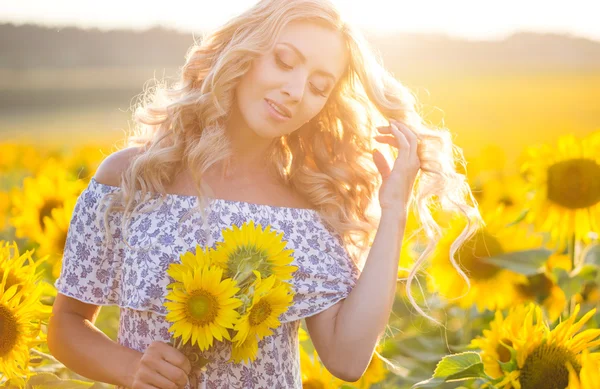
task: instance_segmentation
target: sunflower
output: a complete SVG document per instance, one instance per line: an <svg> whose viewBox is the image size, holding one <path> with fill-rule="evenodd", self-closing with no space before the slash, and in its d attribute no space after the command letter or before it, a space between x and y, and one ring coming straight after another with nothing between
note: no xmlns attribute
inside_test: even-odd
<svg viewBox="0 0 600 389"><path fill-rule="evenodd" d="M560 388L566 388L569 380L569 371L566 363L570 363L576 372L581 372L581 353L600 344L600 329L589 329L576 334L595 313L595 309L590 310L576 323L575 321L581 307L577 304L572 315L566 320L551 330L543 320L539 307L530 304L524 309L515 309L510 312L507 318L508 324L498 321L498 313L496 319L496 327L492 332L484 333L484 337L472 341L472 345L480 347L482 351L482 360L487 361L484 366L489 375L501 375L494 387L509 389ZM487 367L495 361L495 365L507 361L499 369L491 370ZM593 359L600 358L598 353L592 353ZM534 313L537 319L535 325L531 319Z"/></svg>
<svg viewBox="0 0 600 389"><path fill-rule="evenodd" d="M322 365L315 349L313 349L313 356L312 361L309 354L301 346L300 351L300 359L302 383L302 389L328 389L339 388L344 383L334 376Z"/></svg>
<svg viewBox="0 0 600 389"><path fill-rule="evenodd" d="M24 288L34 288L42 276L42 272L37 272L37 264L31 257L32 252L28 251L21 255L15 242L11 243L0 241L0 281L5 275L6 279L4 285L0 292L5 292L12 286L17 285L17 292Z"/></svg>
<svg viewBox="0 0 600 389"><path fill-rule="evenodd" d="M563 250L571 239L582 240L588 244L591 240L590 232L599 232L600 204L600 133L596 133L579 141L574 135L561 136L558 141L558 147L555 149L547 145L528 148L521 170L528 182L533 195L528 204L530 208L525 220L534 224L539 230L550 233L550 237L559 250Z"/></svg>
<svg viewBox="0 0 600 389"><path fill-rule="evenodd" d="M250 337L247 337L245 341L238 345L232 346L231 355L229 362L239 363L243 362L247 360L249 363L257 358L258 350L258 339L254 336Z"/></svg>
<svg viewBox="0 0 600 389"><path fill-rule="evenodd" d="M499 378L504 376L500 363L507 363L511 361L511 347L518 351L527 347L530 342L539 344L548 330L543 325L543 318L541 309L536 305L531 303L526 305L522 304L511 307L509 312L505 319L501 311L496 311L494 319L490 323L490 330L484 329L482 337L477 337L470 342L469 348L477 348L483 351L481 354L485 372L492 378Z"/></svg>
<svg viewBox="0 0 600 389"><path fill-rule="evenodd" d="M40 162L43 157L35 147L19 143L6 142L4 143L0 143L0 173L21 172L24 170L29 172L33 172L37 170Z"/></svg>
<svg viewBox="0 0 600 389"><path fill-rule="evenodd" d="M38 241L40 246L38 251L40 255L47 255L52 266L52 276L57 279L60 274L62 265L62 257L66 241L68 231L73 211L75 207L76 197L71 197L65 200L63 208L54 208L51 212L51 216L44 217L45 232L39 236Z"/></svg>
<svg viewBox="0 0 600 389"><path fill-rule="evenodd" d="M600 303L600 289L597 283L592 281L585 284L580 292L575 294L574 297L576 302L581 303L596 305L596 304Z"/></svg>
<svg viewBox="0 0 600 389"><path fill-rule="evenodd" d="M470 183L472 182L477 178L481 178L485 180L494 177L503 172L506 168L507 157L504 148L492 144L483 146L478 156L468 158L468 167L467 172Z"/></svg>
<svg viewBox="0 0 600 389"><path fill-rule="evenodd" d="M287 242L282 240L283 233L277 233L268 226L263 230L261 225L254 226L254 220L244 224L240 228L235 225L230 229L222 230L223 240L217 243L217 247L212 257L215 262L221 264L226 270L225 277L237 280L242 288L255 281L253 274L256 269L264 279L271 275L275 275L279 281L286 281L292 279L292 273L296 271L298 267L290 265L294 259L291 255L294 251L285 249Z"/></svg>
<svg viewBox="0 0 600 389"><path fill-rule="evenodd" d="M7 287L7 282L11 273L4 271L0 283L0 370L6 378L16 383L23 383L23 377L29 376L29 349L45 341L41 328L41 320L48 317L50 312L39 301L43 288L37 285L25 285L17 284Z"/></svg>
<svg viewBox="0 0 600 389"><path fill-rule="evenodd" d="M450 262L450 247L465 225L462 220L456 219L451 223L448 231L442 236L431 258L431 264L428 268L427 286L430 292L438 290L443 297L450 300L458 299L456 304L465 309L475 304L479 311L502 309L509 307L518 296L517 285L527 283L527 276L500 267L485 261L486 258L510 252L524 250L539 247L543 237L530 234L522 224L506 228L504 219L495 219L489 222L487 226L479 229L477 233L457 250L455 257L471 283L470 288Z"/></svg>
<svg viewBox="0 0 600 389"><path fill-rule="evenodd" d="M570 256L566 255L554 253L548 259L543 267L543 271L534 275L528 277L528 283L517 285L518 296L514 304L525 303L531 301L535 302L541 305L548 314L549 322L555 322L560 316L567 305L567 298L564 292L553 279L552 272L554 268L561 268L567 271L571 271L572 267Z"/></svg>
<svg viewBox="0 0 600 389"><path fill-rule="evenodd" d="M199 245L196 245L195 252L188 251L180 255L181 263L171 263L167 272L176 282L167 286L171 287L177 283L177 282L182 283L184 278L184 274L192 272L196 269L199 269L213 264L211 257L212 248L206 249Z"/></svg>
<svg viewBox="0 0 600 389"><path fill-rule="evenodd" d="M73 172L75 176L86 180L90 178L97 169L101 161L105 158L106 154L102 149L109 150L108 146L101 147L97 145L85 145L76 148L65 160L65 164L69 170Z"/></svg>
<svg viewBox="0 0 600 389"><path fill-rule="evenodd" d="M593 358L589 351L586 349L582 351L581 358L581 369L579 375L573 366L570 362L567 362L567 368L569 371L569 384L566 389L600 389L600 359L596 358Z"/></svg>
<svg viewBox="0 0 600 389"><path fill-rule="evenodd" d="M228 328L233 328L239 315L236 309L242 304L241 300L233 297L239 290L234 280L228 279L223 279L223 269L213 266L206 266L193 270L180 273L182 281L171 284L171 289L166 299L172 301L163 303L168 310L166 320L173 323L169 330L176 337L181 337L184 344L191 338L192 345L197 344L201 351L205 351L213 345L214 338L222 342L223 338L231 340Z"/></svg>
<svg viewBox="0 0 600 389"><path fill-rule="evenodd" d="M509 223L515 222L521 218L524 211L527 198L526 182L519 176L512 176L500 175L482 183L479 191L476 196L481 213L489 218L494 218L501 217Z"/></svg>
<svg viewBox="0 0 600 389"><path fill-rule="evenodd" d="M9 210L10 204L10 198L7 192L4 191L0 191L0 231L2 231L8 226L7 219L7 215Z"/></svg>
<svg viewBox="0 0 600 389"><path fill-rule="evenodd" d="M293 293L290 288L289 284L279 281L274 274L262 280L260 273L255 270L256 281L253 284L252 303L238 321L233 329L237 332L233 340L237 345L241 345L248 338L258 337L258 341L273 334L271 329L276 328L281 324L278 319L281 314L286 312L293 299Z"/></svg>
<svg viewBox="0 0 600 389"><path fill-rule="evenodd" d="M468 158L468 168L466 172L472 191L482 213L491 216L500 212L506 220L513 221L517 219L524 210L524 203L526 199L526 190L523 179L518 175L507 173L507 157L505 152L502 148L495 145L484 146L479 155L474 158Z"/></svg>
<svg viewBox="0 0 600 389"><path fill-rule="evenodd" d="M70 180L64 168L56 162L49 160L36 177L26 177L23 181L23 190L13 189L11 196L13 208L11 221L16 230L15 235L20 238L26 237L38 242L42 240L41 236L46 232L45 218L52 215L52 210L56 208L63 208L68 199L77 198L85 185L83 181L74 181Z"/></svg>

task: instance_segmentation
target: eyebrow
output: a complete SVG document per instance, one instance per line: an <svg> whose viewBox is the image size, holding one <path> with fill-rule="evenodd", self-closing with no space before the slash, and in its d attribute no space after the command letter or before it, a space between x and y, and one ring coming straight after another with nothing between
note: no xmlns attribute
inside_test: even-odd
<svg viewBox="0 0 600 389"><path fill-rule="evenodd" d="M303 54L297 47L290 43L286 42L280 42L280 44L285 45L289 47L296 52L296 54L300 57L303 62L306 62L306 58ZM336 77L332 74L326 71L322 70L317 70L317 73L319 73L328 77L330 77L336 84L337 80Z"/></svg>

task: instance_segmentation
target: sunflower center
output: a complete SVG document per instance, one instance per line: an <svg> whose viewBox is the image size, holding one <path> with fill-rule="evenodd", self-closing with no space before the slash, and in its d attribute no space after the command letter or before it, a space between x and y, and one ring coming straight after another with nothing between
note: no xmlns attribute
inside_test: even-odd
<svg viewBox="0 0 600 389"><path fill-rule="evenodd" d="M57 199L53 198L51 198L46 200L46 201L40 209L39 214L39 224L44 231L45 227L44 219L46 216L51 217L51 211L55 208L62 206L62 202Z"/></svg>
<svg viewBox="0 0 600 389"><path fill-rule="evenodd" d="M270 304L264 299L262 299L252 308L249 317L249 321L250 325L255 326L260 324L268 318L272 311Z"/></svg>
<svg viewBox="0 0 600 389"><path fill-rule="evenodd" d="M548 167L548 180L547 185L548 199L568 209L578 209L591 207L600 201L600 165L592 159L577 158L559 162Z"/></svg>
<svg viewBox="0 0 600 389"><path fill-rule="evenodd" d="M18 329L16 320L12 313L4 306L0 305L0 358L2 358L10 352L13 348L17 342Z"/></svg>
<svg viewBox="0 0 600 389"><path fill-rule="evenodd" d="M517 290L523 295L531 299L536 298L536 301L541 302L550 296L551 290L554 283L544 274L536 274L527 278L529 279L529 285L519 284L516 285Z"/></svg>
<svg viewBox="0 0 600 389"><path fill-rule="evenodd" d="M483 280L491 278L498 273L501 269L494 265L483 262L480 258L492 257L503 253L504 252L498 240L494 237L484 230L480 230L471 240L469 245L463 245L458 252L458 257L461 263L468 271L471 278L479 280Z"/></svg>
<svg viewBox="0 0 600 389"><path fill-rule="evenodd" d="M498 203L506 207L510 207L515 205L514 199L507 195L505 195L498 199Z"/></svg>
<svg viewBox="0 0 600 389"><path fill-rule="evenodd" d="M268 256L266 252L257 248L256 246L239 246L236 250L232 252L228 259L227 266L226 278L233 278L237 275L237 280L243 280L247 279L254 280L253 270L258 270L262 278L266 278L272 274L273 274L271 264L268 260Z"/></svg>
<svg viewBox="0 0 600 389"><path fill-rule="evenodd" d="M568 385L569 372L565 365L568 360L579 374L581 367L574 354L567 349L563 347L552 344L540 344L526 359L520 374L519 380L521 384L522 389L535 389L539 388L556 389L565 389Z"/></svg>
<svg viewBox="0 0 600 389"><path fill-rule="evenodd" d="M581 293L583 300L587 302L589 300L590 300L597 294L598 290L598 285L594 282L590 282L585 284Z"/></svg>
<svg viewBox="0 0 600 389"><path fill-rule="evenodd" d="M499 360L500 362L505 363L509 362L511 358L511 354L509 349L501 343L498 343L496 350L498 354ZM502 339L503 343L508 345L508 346L512 347L512 341L509 339Z"/></svg>
<svg viewBox="0 0 600 389"><path fill-rule="evenodd" d="M211 294L203 290L196 291L188 300L187 307L188 318L197 325L204 325L212 323L216 319L219 307L217 299Z"/></svg>
<svg viewBox="0 0 600 389"><path fill-rule="evenodd" d="M302 388L305 389L324 389L326 388L323 382L319 380L312 378L310 378L306 380L303 380L302 384Z"/></svg>

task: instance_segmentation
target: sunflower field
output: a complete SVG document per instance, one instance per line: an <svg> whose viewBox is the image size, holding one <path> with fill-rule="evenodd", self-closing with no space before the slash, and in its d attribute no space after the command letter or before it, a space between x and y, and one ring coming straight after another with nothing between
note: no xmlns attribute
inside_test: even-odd
<svg viewBox="0 0 600 389"><path fill-rule="evenodd" d="M449 256L451 244L465 227L461 219L439 215L445 229L442 239L412 285L411 293L428 313L444 324L441 328L415 313L408 300L405 281L408 269L424 248L417 234L411 234L417 227L414 219L409 218L399 261L397 295L387 329L361 379L356 382L342 382L325 369L312 345L303 320L300 334L302 375L304 388L409 388L600 389L600 314L597 310L600 300L600 135L600 131L583 136L563 135L552 142L527 146L515 162L516 169L508 168L507 157L501 147L484 147L480 154L467 159L466 173L486 224L474 237L459 249L454 259ZM60 274L62 253L76 199L89 182L102 159L110 153L110 145L95 144L66 150L16 142L0 144L0 388L107 388L112 386L91 381L70 370L51 355L46 344L47 325L56 293L54 282ZM116 341L119 316L118 307L104 306L95 325Z"/></svg>

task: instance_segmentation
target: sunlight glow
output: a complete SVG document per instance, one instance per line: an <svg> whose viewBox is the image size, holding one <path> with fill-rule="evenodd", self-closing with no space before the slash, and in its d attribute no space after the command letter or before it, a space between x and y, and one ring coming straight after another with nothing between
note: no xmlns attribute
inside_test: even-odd
<svg viewBox="0 0 600 389"><path fill-rule="evenodd" d="M500 39L516 31L530 31L567 33L600 40L600 24L592 11L593 0L572 0L567 7L563 2L505 0L501 2L484 2L473 0L456 0L451 2L435 0L400 1L378 0L333 0L350 20L367 29L384 32L392 30L422 33L443 33L453 36L470 39ZM105 0L101 4L72 0L55 0L50 8L47 3L40 0L0 1L0 22L24 23L29 22L58 26L73 25L82 27L143 29L157 25L188 31L200 31L215 27L253 4L257 0L227 0L215 1L199 0L192 2L180 0L162 1L137 1Z"/></svg>

